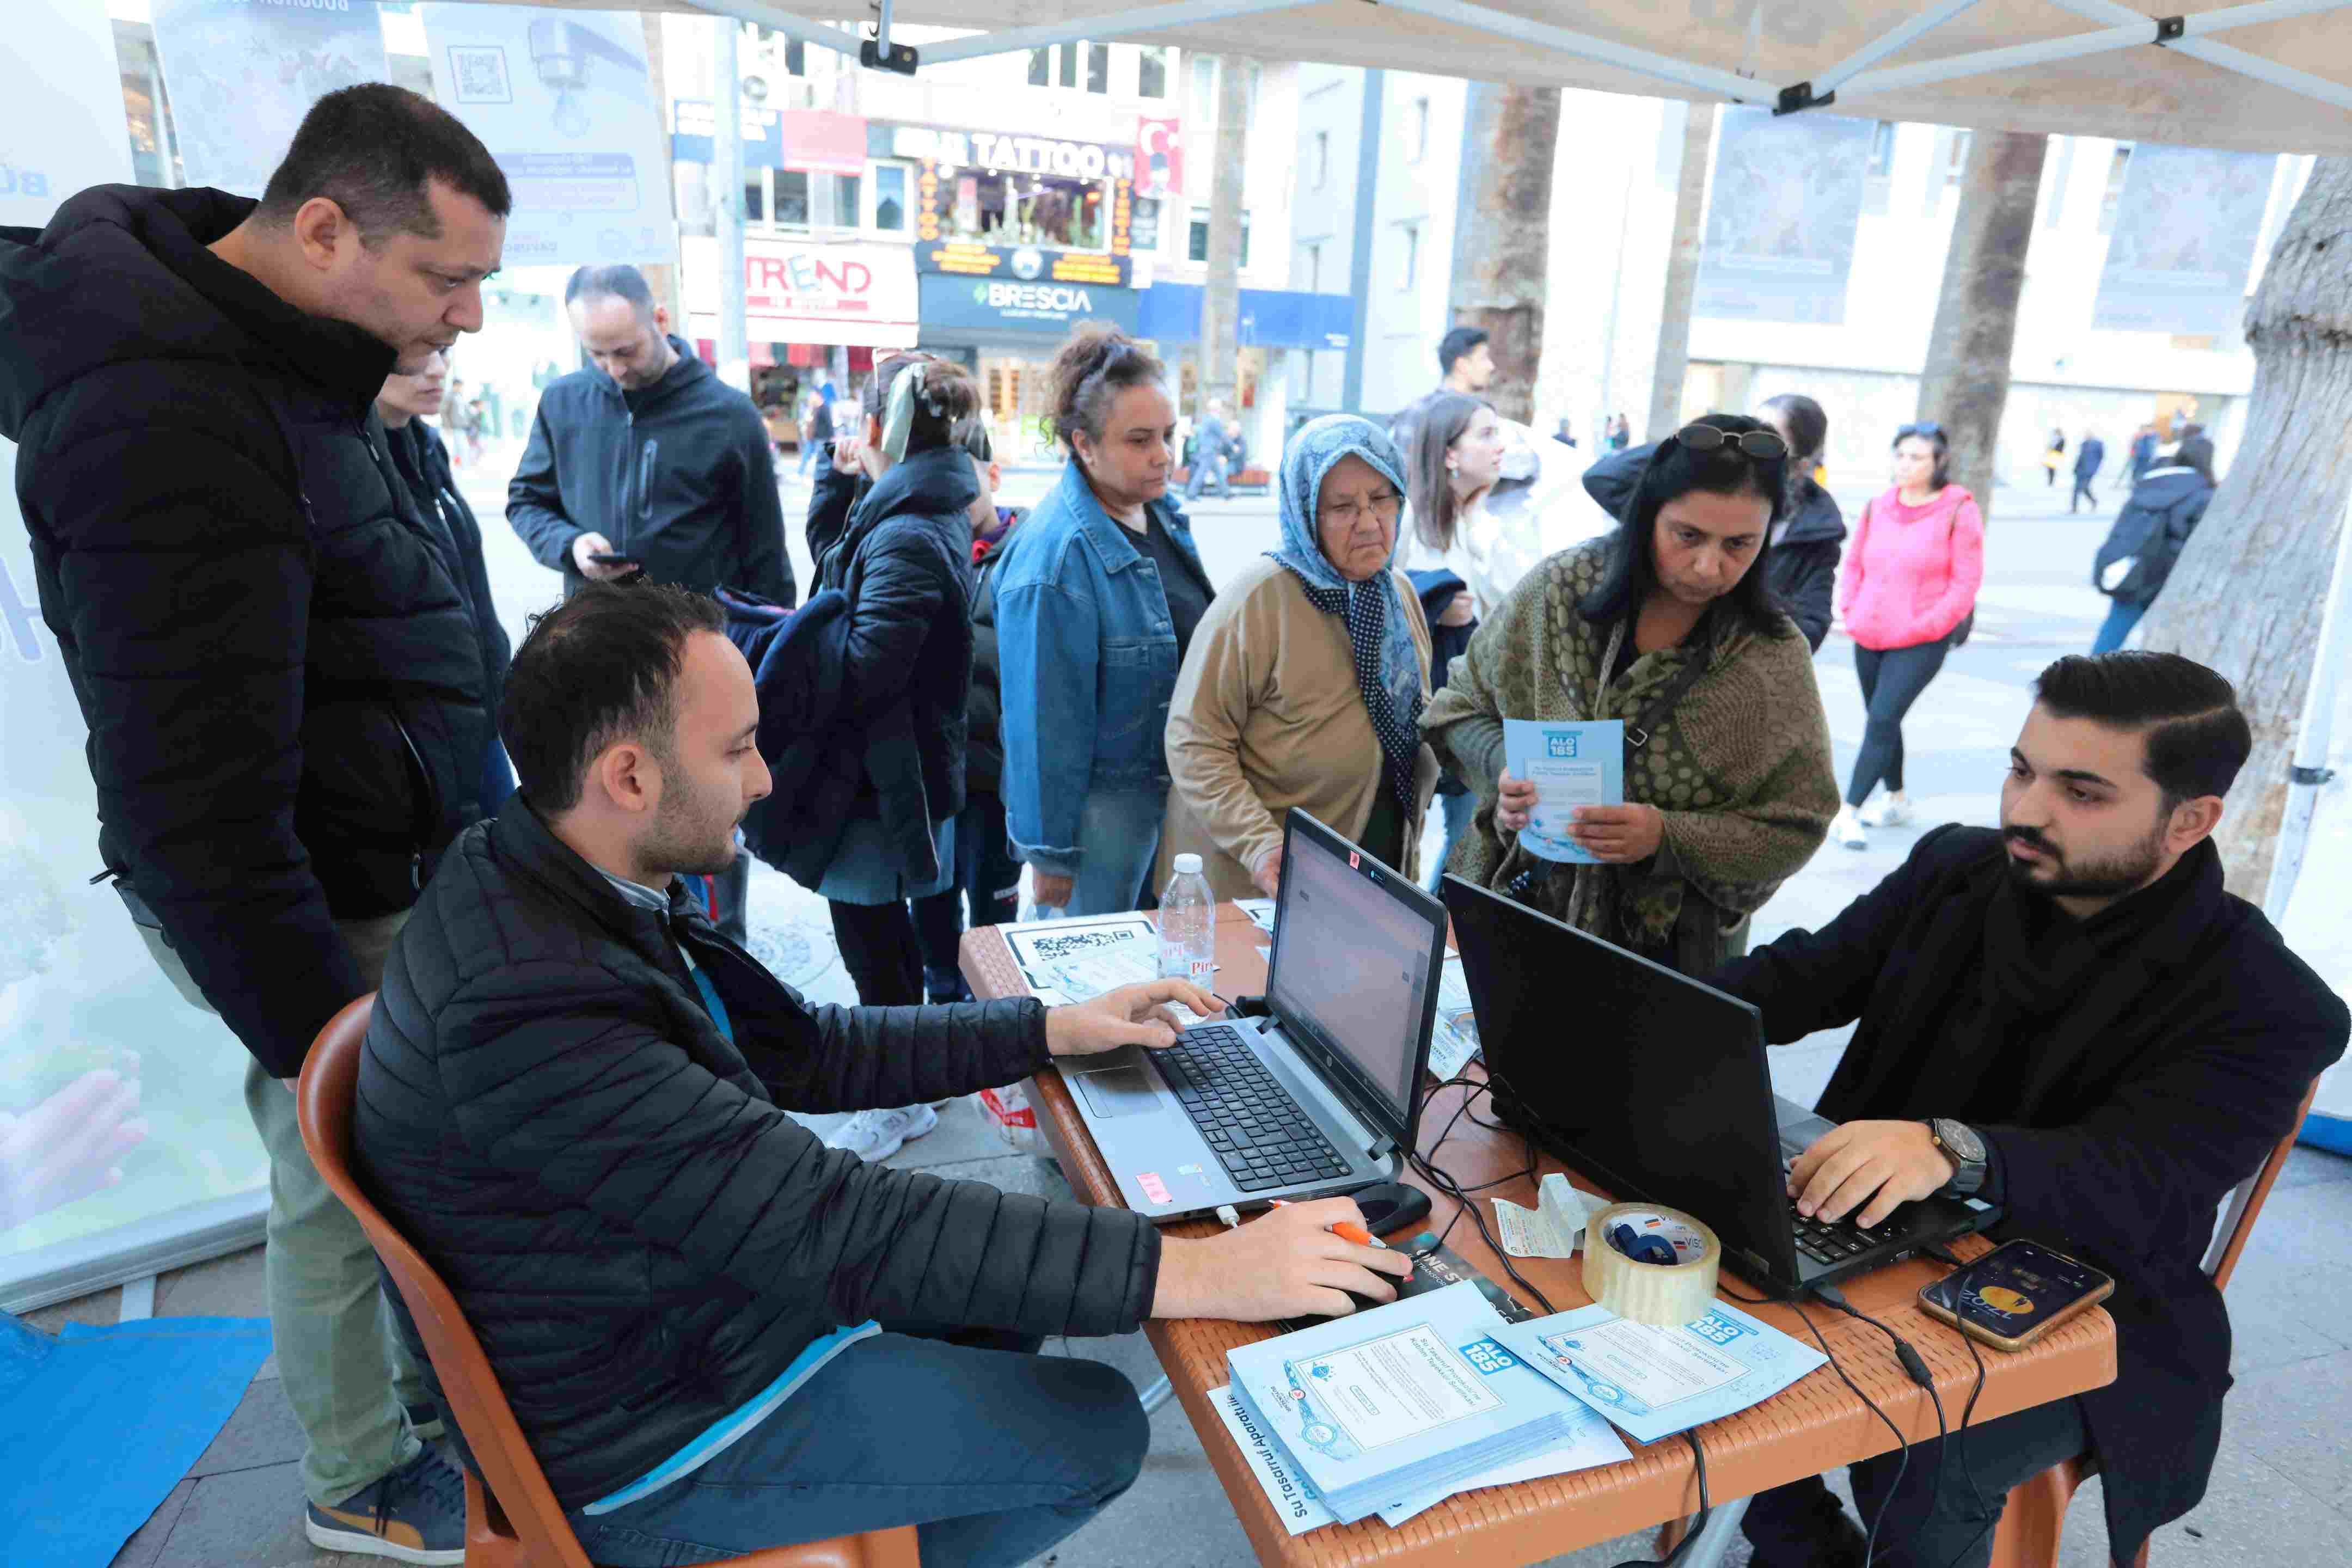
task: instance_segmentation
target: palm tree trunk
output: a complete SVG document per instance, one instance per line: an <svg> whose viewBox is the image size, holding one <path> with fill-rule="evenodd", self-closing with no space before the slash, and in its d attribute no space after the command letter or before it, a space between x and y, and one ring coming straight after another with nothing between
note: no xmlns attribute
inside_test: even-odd
<svg viewBox="0 0 2352 1568"><path fill-rule="evenodd" d="M2336 545L2352 487L2352 158L2321 158L2278 240L2247 316L2247 338L2257 363L2243 447L2143 624L2144 647L2184 654L2234 682L2255 742L2217 834L2231 890L2261 901L2287 791L2292 750L2306 696Z"/></svg>
<svg viewBox="0 0 2352 1568"><path fill-rule="evenodd" d="M1238 417L1233 396L1237 377L1238 308L1241 223L1250 106L1250 62L1238 55L1219 58L1217 124L1208 236L1207 277L1203 299L1201 343L1203 359L1194 414L1196 420L1205 413L1210 399L1223 399Z"/></svg>
<svg viewBox="0 0 2352 1568"><path fill-rule="evenodd" d="M1918 390L1917 418L1942 425L1949 447L1950 478L1971 492L1988 523L1993 514L1996 445L2009 386L2019 307L2048 140L2042 133L1973 132L1952 237L1946 257L1941 292Z"/></svg>
<svg viewBox="0 0 2352 1568"><path fill-rule="evenodd" d="M1689 332L1704 238L1705 200L1716 108L1712 103L1693 103L1689 109L1680 167L1675 222L1654 364L1650 411L1640 439L1654 442L1673 432L1679 425L1684 387L1687 374Z"/></svg>
<svg viewBox="0 0 2352 1568"><path fill-rule="evenodd" d="M1468 185L1461 194L1451 290L1454 323L1485 328L1497 372L1486 395L1505 418L1528 424L1533 419L1535 385L1542 347L1549 246L1549 208L1560 108L1559 89L1471 85L1466 134Z"/></svg>

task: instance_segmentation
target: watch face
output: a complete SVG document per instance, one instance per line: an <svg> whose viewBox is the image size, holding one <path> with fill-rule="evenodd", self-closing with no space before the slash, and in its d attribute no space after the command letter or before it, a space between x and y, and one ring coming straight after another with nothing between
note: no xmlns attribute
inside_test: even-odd
<svg viewBox="0 0 2352 1568"><path fill-rule="evenodd" d="M1948 1119L1937 1121L1934 1131L1953 1154L1970 1164L1984 1163L1986 1152L1983 1142L1974 1131L1964 1124Z"/></svg>

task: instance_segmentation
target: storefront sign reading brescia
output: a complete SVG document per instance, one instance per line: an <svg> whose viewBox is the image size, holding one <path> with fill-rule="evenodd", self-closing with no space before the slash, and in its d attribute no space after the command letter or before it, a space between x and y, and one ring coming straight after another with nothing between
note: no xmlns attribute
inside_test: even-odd
<svg viewBox="0 0 2352 1568"><path fill-rule="evenodd" d="M921 318L925 331L955 331L1038 332L1058 337L1079 321L1103 321L1131 333L1139 328L1139 292L1127 288L1022 281L1012 279L979 280L929 274L920 279Z"/></svg>

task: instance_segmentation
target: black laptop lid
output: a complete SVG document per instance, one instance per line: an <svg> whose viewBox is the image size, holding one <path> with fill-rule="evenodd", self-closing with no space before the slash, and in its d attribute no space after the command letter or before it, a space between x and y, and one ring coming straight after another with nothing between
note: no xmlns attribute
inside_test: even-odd
<svg viewBox="0 0 2352 1568"><path fill-rule="evenodd" d="M1792 1282L1797 1266L1759 1014L1754 1006L1450 875L1443 884L1490 1074L1517 1099L1549 1152L1591 1174L1621 1199L1642 1199L1682 1209L1706 1222L1749 1270Z"/></svg>
<svg viewBox="0 0 2352 1568"><path fill-rule="evenodd" d="M1445 947L1446 912L1442 901L1306 813L1294 807L1288 814L1266 1001L1295 1047L1367 1116L1373 1129L1409 1153L1414 1147Z"/></svg>

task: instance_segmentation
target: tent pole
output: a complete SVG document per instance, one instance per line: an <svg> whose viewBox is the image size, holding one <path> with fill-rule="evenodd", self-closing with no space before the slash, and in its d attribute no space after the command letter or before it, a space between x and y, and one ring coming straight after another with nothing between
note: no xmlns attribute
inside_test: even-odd
<svg viewBox="0 0 2352 1568"><path fill-rule="evenodd" d="M1834 91L1840 85L1872 65L1903 49L1921 37L1974 7L1979 0L1948 0L1914 18L1811 79L1817 99Z"/></svg>
<svg viewBox="0 0 2352 1568"><path fill-rule="evenodd" d="M2347 521L2341 532L2309 686L2291 763L2289 786L2263 906L2273 925L2284 921L2305 855L2320 792L2334 775L2327 766L2338 685L2345 661L2347 636L2352 636L2352 502L2347 502Z"/></svg>
<svg viewBox="0 0 2352 1568"><path fill-rule="evenodd" d="M2209 41L2200 36L2260 22L2352 8L2347 0L2263 0L2257 3L2183 18L2181 35L2165 41L2163 47L2188 57L2342 109L2352 110L2352 89L2227 45ZM2121 26L2146 25L2149 19L2114 0L2053 0L2060 9L2086 19Z"/></svg>
<svg viewBox="0 0 2352 1568"><path fill-rule="evenodd" d="M1462 0L1382 0L1384 9L1418 15L1517 41L1533 44L1741 102L1769 102L1776 89L1757 79L1617 44L1605 39L1521 17Z"/></svg>
<svg viewBox="0 0 2352 1568"><path fill-rule="evenodd" d="M1311 0L1181 0L1176 4L1150 6L1115 16L1100 16L1061 23L990 33L920 47L920 58L927 63L940 63L1111 37L1126 39L1145 33L1298 8Z"/></svg>
<svg viewBox="0 0 2352 1568"><path fill-rule="evenodd" d="M2130 25L2031 44L1995 48L1907 66L1861 71L1847 80L1847 97L1908 89L1954 79L2004 72L2058 61L2151 45L2155 42L2155 23L2140 16Z"/></svg>

